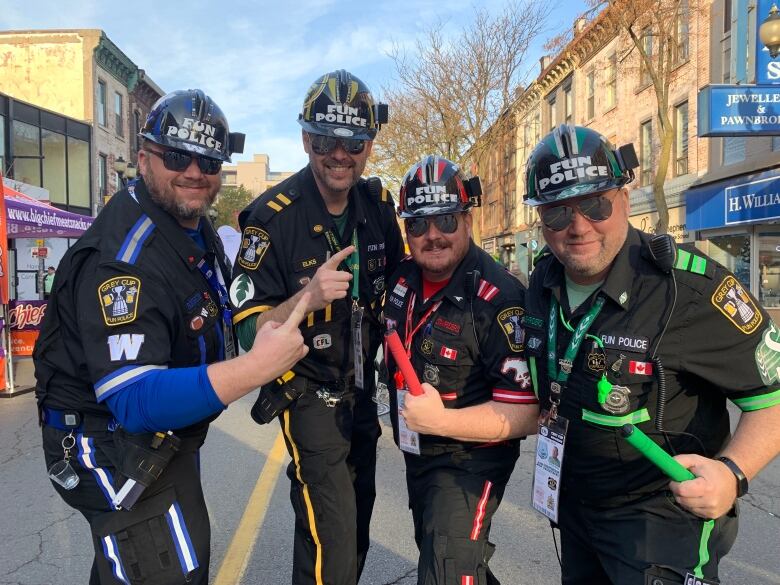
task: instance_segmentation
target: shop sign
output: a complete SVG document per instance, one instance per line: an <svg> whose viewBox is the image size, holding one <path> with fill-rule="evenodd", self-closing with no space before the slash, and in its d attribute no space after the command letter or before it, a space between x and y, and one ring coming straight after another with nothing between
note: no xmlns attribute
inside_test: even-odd
<svg viewBox="0 0 780 585"><path fill-rule="evenodd" d="M13 301L9 303L8 320L11 336L11 350L13 356L32 356L34 346L37 340L47 305L47 301L34 300L36 301Z"/></svg>
<svg viewBox="0 0 780 585"><path fill-rule="evenodd" d="M776 84L780 83L780 57L772 58L769 53L769 51L761 42L759 34L760 24L756 27L755 44L756 82L759 84ZM775 0L757 0L756 5L756 22L761 23L768 17L772 6Z"/></svg>
<svg viewBox="0 0 780 585"><path fill-rule="evenodd" d="M780 218L780 180L774 177L727 187L725 191L725 224L729 225L762 220Z"/></svg>
<svg viewBox="0 0 780 585"><path fill-rule="evenodd" d="M669 209L669 223L667 233L673 236L675 242L680 243L692 241L686 225L685 207L674 207ZM649 234L655 234L658 217L658 212L653 212L629 217L631 225Z"/></svg>
<svg viewBox="0 0 780 585"><path fill-rule="evenodd" d="M726 85L704 87L698 94L698 137L774 135L780 135L780 85L744 85L738 86Z"/></svg>

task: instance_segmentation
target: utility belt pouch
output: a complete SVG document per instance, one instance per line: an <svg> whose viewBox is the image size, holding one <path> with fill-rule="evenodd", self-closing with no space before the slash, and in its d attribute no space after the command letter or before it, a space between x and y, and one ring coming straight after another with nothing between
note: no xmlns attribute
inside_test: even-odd
<svg viewBox="0 0 780 585"><path fill-rule="evenodd" d="M157 480L180 448L181 440L169 431L165 433L159 432L153 433L131 434L120 428L115 432L114 438L121 461L118 470L128 479L117 493L113 502L115 506L127 509L131 509L142 493L144 489Z"/></svg>
<svg viewBox="0 0 780 585"><path fill-rule="evenodd" d="M262 386L257 399L250 412L251 416L256 423L261 425L270 423L276 418L304 393L305 387L305 383L296 379L294 384L289 381L285 382L283 379L279 378L274 382Z"/></svg>

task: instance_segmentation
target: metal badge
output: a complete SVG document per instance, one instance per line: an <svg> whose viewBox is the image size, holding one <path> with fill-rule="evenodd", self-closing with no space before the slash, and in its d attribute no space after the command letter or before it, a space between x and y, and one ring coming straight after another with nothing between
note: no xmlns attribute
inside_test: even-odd
<svg viewBox="0 0 780 585"><path fill-rule="evenodd" d="M601 405L604 410L612 414L619 415L627 413L630 409L630 389L624 386L613 385L607 397L605 402Z"/></svg>
<svg viewBox="0 0 780 585"><path fill-rule="evenodd" d="M603 353L597 352L593 352L587 355L587 366L589 370L596 372L604 371L606 368L606 357Z"/></svg>
<svg viewBox="0 0 780 585"><path fill-rule="evenodd" d="M428 355L432 355L433 351L433 342L431 338L426 338L422 341L421 348L422 353Z"/></svg>
<svg viewBox="0 0 780 585"><path fill-rule="evenodd" d="M423 377L424 381L430 384L435 387L439 386L440 381L440 377L439 368L432 364L426 363L424 367L423 373Z"/></svg>
<svg viewBox="0 0 780 585"><path fill-rule="evenodd" d="M572 370L573 366L573 364L571 360L561 359L559 361L559 366L561 370L567 374L570 374Z"/></svg>

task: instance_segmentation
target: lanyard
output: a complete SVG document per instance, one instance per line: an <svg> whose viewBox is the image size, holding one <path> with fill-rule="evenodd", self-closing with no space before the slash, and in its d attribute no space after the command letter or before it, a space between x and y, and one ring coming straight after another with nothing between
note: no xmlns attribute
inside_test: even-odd
<svg viewBox="0 0 780 585"><path fill-rule="evenodd" d="M354 247L354 252L348 258L346 264L353 276L351 296L353 304L358 302L359 298L359 272L360 268L358 239L357 234L357 229L353 228L351 243ZM329 247L334 254L340 252L342 248L337 238L331 229L325 233Z"/></svg>
<svg viewBox="0 0 780 585"><path fill-rule="evenodd" d="M441 305L441 301L436 301L425 313L418 322L416 326L412 326L413 320L413 312L416 299L416 295L413 290L409 299L409 304L407 308L407 316L405 324L405 335L404 344L407 354L407 356L411 358L411 347L414 336L420 328L432 315L439 307Z"/></svg>
<svg viewBox="0 0 780 585"><path fill-rule="evenodd" d="M554 295L551 299L550 306L547 346L547 363L548 375L551 381L551 416L556 413L562 391L565 387L572 369L574 359L589 329L605 304L604 296L599 295L594 304L582 318L573 333L558 370L557 350L558 302Z"/></svg>
<svg viewBox="0 0 780 585"><path fill-rule="evenodd" d="M219 301L222 316L224 336L232 335L232 311L230 307L228 294L224 285L221 281L221 270L218 277L217 272L218 268L212 268L203 257L197 266L208 283L213 292L217 294ZM233 347L232 340L224 339L223 346L221 350L220 360L232 357L231 355L224 355L231 352ZM225 348L229 349L225 352Z"/></svg>

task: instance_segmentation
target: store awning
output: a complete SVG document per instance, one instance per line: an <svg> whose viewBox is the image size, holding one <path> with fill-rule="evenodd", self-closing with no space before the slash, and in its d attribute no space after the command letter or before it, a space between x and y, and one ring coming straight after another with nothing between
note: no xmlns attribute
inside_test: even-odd
<svg viewBox="0 0 780 585"><path fill-rule="evenodd" d="M61 237L79 237L89 228L94 220L92 217L65 211L43 202L36 200L6 186L4 188L6 212L8 224L7 229L7 238L38 238Z"/></svg>

